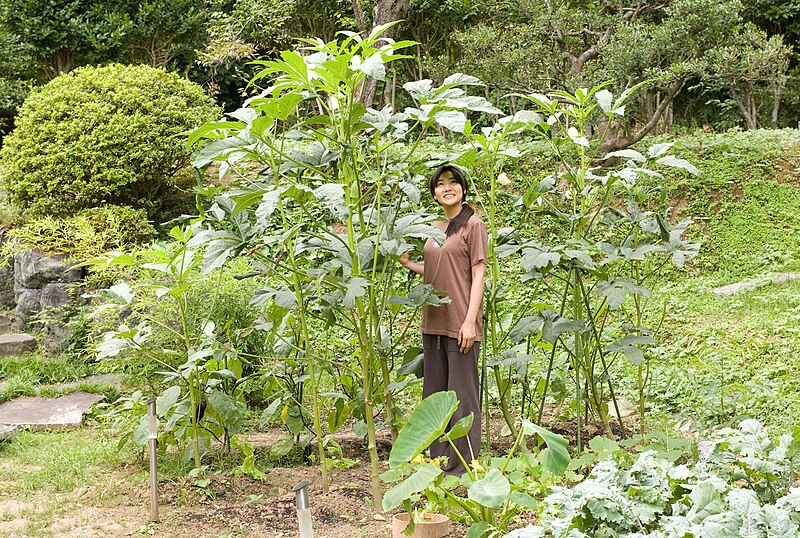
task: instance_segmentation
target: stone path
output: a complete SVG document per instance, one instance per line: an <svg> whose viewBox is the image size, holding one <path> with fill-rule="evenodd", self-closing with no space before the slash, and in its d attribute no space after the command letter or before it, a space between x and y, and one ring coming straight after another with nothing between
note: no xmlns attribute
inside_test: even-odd
<svg viewBox="0 0 800 538"><path fill-rule="evenodd" d="M740 282L712 289L712 292L719 296L729 296L743 290L755 289L767 284L780 284L800 278L800 273L796 272L782 273L772 277L761 278L753 280Z"/></svg>
<svg viewBox="0 0 800 538"><path fill-rule="evenodd" d="M28 426L34 431L66 429L80 425L83 420L83 415L92 406L106 397L79 391L56 398L39 398L23 397L0 404L0 426Z"/></svg>
<svg viewBox="0 0 800 538"><path fill-rule="evenodd" d="M0 356L18 356L30 351L35 350L37 346L37 340L31 335L22 333L18 334L10 333L12 334L0 334Z"/></svg>

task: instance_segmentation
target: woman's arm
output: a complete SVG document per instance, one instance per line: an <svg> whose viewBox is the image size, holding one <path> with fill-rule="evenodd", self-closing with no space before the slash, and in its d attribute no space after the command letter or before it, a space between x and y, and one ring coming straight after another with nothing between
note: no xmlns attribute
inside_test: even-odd
<svg viewBox="0 0 800 538"><path fill-rule="evenodd" d="M477 336L477 317L480 312L480 308L484 290L484 284L486 265L486 261L482 261L471 266L472 280L470 290L468 311L465 319L459 331L458 342L461 353L466 353L471 349Z"/></svg>
<svg viewBox="0 0 800 538"><path fill-rule="evenodd" d="M420 275L424 275L424 264L411 261L408 253L404 253L399 259L400 263L406 268Z"/></svg>

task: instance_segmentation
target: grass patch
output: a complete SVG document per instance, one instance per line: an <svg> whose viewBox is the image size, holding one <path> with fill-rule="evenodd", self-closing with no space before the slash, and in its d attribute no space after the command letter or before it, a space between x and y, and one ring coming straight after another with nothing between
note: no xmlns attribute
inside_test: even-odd
<svg viewBox="0 0 800 538"><path fill-rule="evenodd" d="M69 492L82 485L99 482L98 477L102 476L107 470L120 465L130 458L130 453L117 450L117 440L112 436L87 428L57 432L22 432L0 446L0 491L4 495L17 495L21 492L30 493L45 491L56 493Z"/></svg>

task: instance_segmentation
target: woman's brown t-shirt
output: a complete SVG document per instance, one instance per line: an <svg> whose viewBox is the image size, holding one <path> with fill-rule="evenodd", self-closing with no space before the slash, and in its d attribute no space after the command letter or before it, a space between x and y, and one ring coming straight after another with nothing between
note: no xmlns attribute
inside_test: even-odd
<svg viewBox="0 0 800 538"><path fill-rule="evenodd" d="M441 335L458 338L459 331L467 315L472 279L472 265L487 261L488 239L485 224L477 217L472 215L464 227L455 234L446 238L444 245L440 245L432 238L428 238L423 248L424 266L424 281L438 291L444 292L450 299L450 303L437 306L428 305L422 306L422 334ZM483 298L481 303L476 323L476 341L482 341L482 320ZM443 231L447 228L447 222L434 222L434 226Z"/></svg>

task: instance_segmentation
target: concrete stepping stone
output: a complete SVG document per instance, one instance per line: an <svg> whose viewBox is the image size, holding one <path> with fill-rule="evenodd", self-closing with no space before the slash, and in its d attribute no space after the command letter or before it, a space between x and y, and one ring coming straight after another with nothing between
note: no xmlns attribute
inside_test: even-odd
<svg viewBox="0 0 800 538"><path fill-rule="evenodd" d="M22 333L18 333L16 334L0 334L0 356L18 356L24 354L25 352L35 350L37 346L36 338L31 335Z"/></svg>
<svg viewBox="0 0 800 538"><path fill-rule="evenodd" d="M800 273L796 272L782 273L772 277L768 277L747 281L743 281L712 289L711 291L718 296L729 296L743 290L748 290L755 289L768 284L782 284L788 281L800 278Z"/></svg>
<svg viewBox="0 0 800 538"><path fill-rule="evenodd" d="M79 391L56 398L42 398L22 397L0 404L0 425L23 426L30 426L33 431L54 430L66 429L81 425L83 418L83 414L92 406L106 397Z"/></svg>
<svg viewBox="0 0 800 538"><path fill-rule="evenodd" d="M101 385L115 386L119 387L121 384L121 376L117 374L94 374L79 379L75 381L53 385L48 386L57 389L61 392L71 390L77 390L81 384L90 383Z"/></svg>

